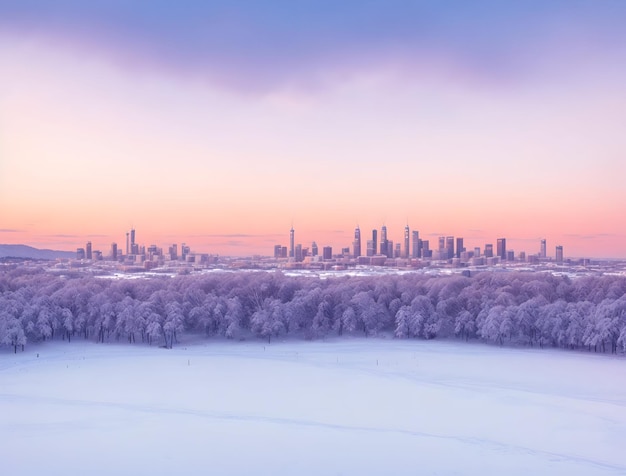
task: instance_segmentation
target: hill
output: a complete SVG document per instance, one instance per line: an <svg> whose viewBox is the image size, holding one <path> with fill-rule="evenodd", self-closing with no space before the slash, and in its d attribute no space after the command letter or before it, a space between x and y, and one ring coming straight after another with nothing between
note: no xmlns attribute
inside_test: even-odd
<svg viewBox="0 0 626 476"><path fill-rule="evenodd" d="M30 246L18 244L0 244L0 258L9 257L20 258L35 259L52 260L60 258L73 258L77 255L74 252L44 249L38 249Z"/></svg>

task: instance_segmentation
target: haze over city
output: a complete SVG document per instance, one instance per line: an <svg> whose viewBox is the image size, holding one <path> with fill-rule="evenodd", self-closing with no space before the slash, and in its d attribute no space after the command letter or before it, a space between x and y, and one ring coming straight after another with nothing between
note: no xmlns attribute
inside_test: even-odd
<svg viewBox="0 0 626 476"><path fill-rule="evenodd" d="M400 242L405 224L433 243L441 236L464 237L467 246L481 246L506 236L508 248L537 254L541 238L547 238L551 255L559 244L570 257L626 258L625 188L626 112L626 3L620 1L430 2L189 2L173 9L160 2L47 2L35 0L0 4L0 242L74 251L90 240L96 248L108 249L112 242L124 243L126 230L137 228L141 243L163 246L184 242L199 251L224 255L272 254L275 244L287 245L292 225L300 243L350 247L358 224L365 235L385 224L393 241Z"/></svg>

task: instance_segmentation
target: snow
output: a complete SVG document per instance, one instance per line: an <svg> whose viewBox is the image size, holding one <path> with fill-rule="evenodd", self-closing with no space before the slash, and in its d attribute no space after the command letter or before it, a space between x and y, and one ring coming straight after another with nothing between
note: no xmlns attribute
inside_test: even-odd
<svg viewBox="0 0 626 476"><path fill-rule="evenodd" d="M54 342L30 347L14 356L5 348L0 355L0 453L3 474L169 474L271 475L464 474L537 474L598 475L626 473L626 386L623 358L561 351L501 348L480 344L382 339L347 339L322 342L201 341L184 343L170 350L140 345Z"/></svg>

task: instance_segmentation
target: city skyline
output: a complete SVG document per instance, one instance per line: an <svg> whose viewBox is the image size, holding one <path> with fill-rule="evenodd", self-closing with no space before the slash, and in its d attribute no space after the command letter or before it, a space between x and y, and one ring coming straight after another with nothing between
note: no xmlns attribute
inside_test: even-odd
<svg viewBox="0 0 626 476"><path fill-rule="evenodd" d="M548 240L547 254L553 256L559 244L567 257L626 258L626 159L626 137L622 131L626 118L626 3L617 1L487 2L418 3L394 2L319 2L299 5L280 1L238 5L227 2L190 2L178 8L141 1L126 5L100 1L78 4L29 0L0 8L0 243L22 243L38 247L73 251L89 242L106 254L114 241L119 251L127 249L126 229L140 229L139 242L164 246L184 242L200 252L234 256L269 254L276 243L287 245L290 226L296 230L298 244L353 248L355 227L360 226L362 255L373 228L387 227L391 241L405 249L407 224L434 248L439 236L462 237L468 250L506 237L506 248L536 254L544 237Z"/></svg>
<svg viewBox="0 0 626 476"><path fill-rule="evenodd" d="M271 249L260 252L226 256L261 256L287 259L292 262L302 261L308 256L321 256L328 259L341 255L357 259L361 257L385 256L392 258L430 260L446 260L463 257L467 260L473 256L486 258L495 257L503 261L524 261L530 257L542 260L554 260L562 263L565 258L598 258L594 256L571 256L564 254L563 245L556 243L553 254L547 251L547 237L536 240L537 249L511 249L510 243L507 249L507 238L502 237L482 243L472 242L468 244L464 237L443 235L431 233L423 234L406 224L403 229L403 240L393 241L393 234L389 234L386 225L381 225L380 229L373 228L363 236L359 225L354 229L353 240L350 246L322 243L319 247L316 239L300 240L292 223L288 236L288 240L285 244L280 240L275 241ZM126 239L125 252L115 241L110 243L108 251L102 251L89 240L84 247L78 246L76 252L79 259L94 259L116 260L123 256L157 254L170 256L172 260L176 260L188 254L221 255L203 248L197 249L181 240L168 243L143 243L136 240L136 230L134 227L125 232ZM363 240L367 244L363 252ZM181 255L177 252L180 243ZM494 253L494 241L497 245Z"/></svg>

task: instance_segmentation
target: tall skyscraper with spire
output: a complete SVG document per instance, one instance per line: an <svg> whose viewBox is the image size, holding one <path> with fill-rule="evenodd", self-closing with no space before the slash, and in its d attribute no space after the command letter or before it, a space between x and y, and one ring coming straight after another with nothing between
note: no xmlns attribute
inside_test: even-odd
<svg viewBox="0 0 626 476"><path fill-rule="evenodd" d="M289 257L291 258L295 258L295 233L292 225L290 232L290 244Z"/></svg>
<svg viewBox="0 0 626 476"><path fill-rule="evenodd" d="M385 225L383 225L381 229L380 246L380 254L383 255L388 255L388 244L387 233L387 229Z"/></svg>
<svg viewBox="0 0 626 476"><path fill-rule="evenodd" d="M410 231L408 223L405 227L404 232L404 255L403 257L408 259L410 256L410 251L409 253L410 247Z"/></svg>
<svg viewBox="0 0 626 476"><path fill-rule="evenodd" d="M361 240L360 229L358 225L357 226L355 230L355 231L353 247L354 249L354 257L357 258L361 256Z"/></svg>

